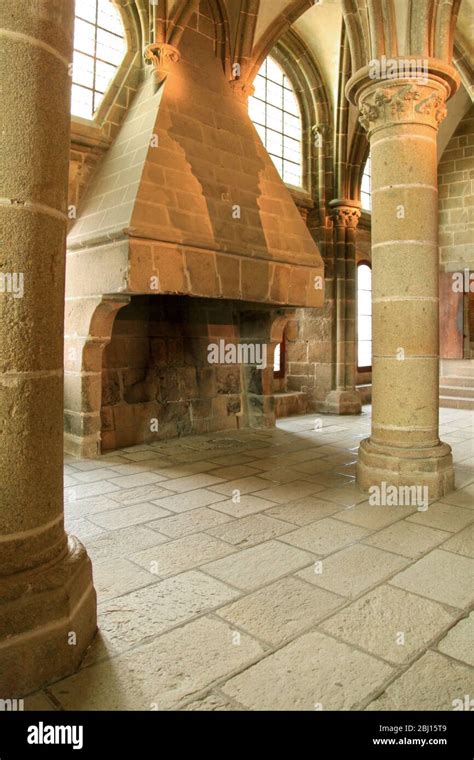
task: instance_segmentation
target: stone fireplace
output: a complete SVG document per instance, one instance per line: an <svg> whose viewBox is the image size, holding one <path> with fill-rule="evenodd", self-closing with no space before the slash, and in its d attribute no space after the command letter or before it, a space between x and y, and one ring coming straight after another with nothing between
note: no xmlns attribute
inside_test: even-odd
<svg viewBox="0 0 474 760"><path fill-rule="evenodd" d="M274 420L270 366L261 371L252 366L210 366L205 357L209 343L222 338L229 342L252 341L267 345L269 365L293 307L317 308L323 306L323 263L318 248L247 115L246 90L234 79L218 45L219 27L205 1L200 4L199 18L209 21L175 27L168 42L150 45L146 57L157 66L144 68L141 84L119 132L89 184L68 238L66 289L65 407L66 449L81 456L146 440L249 425L272 425Z"/></svg>

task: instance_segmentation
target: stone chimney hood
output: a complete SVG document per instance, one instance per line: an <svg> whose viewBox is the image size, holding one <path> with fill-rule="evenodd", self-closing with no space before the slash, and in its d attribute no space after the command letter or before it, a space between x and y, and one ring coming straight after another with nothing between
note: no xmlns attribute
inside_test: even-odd
<svg viewBox="0 0 474 760"><path fill-rule="evenodd" d="M227 79L210 39L188 28L183 34L179 51L166 44L156 45L158 58L167 66L150 67L117 136L90 185L68 239L67 288L69 296L168 294L226 298L273 304L316 307L323 304L323 263L316 245L248 117L246 100Z"/></svg>

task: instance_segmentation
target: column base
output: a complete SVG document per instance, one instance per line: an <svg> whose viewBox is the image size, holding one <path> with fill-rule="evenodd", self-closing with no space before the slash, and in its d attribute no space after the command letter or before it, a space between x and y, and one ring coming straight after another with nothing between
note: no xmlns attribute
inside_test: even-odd
<svg viewBox="0 0 474 760"><path fill-rule="evenodd" d="M89 436L83 438L69 433L64 433L64 453L81 459L88 458L95 458L101 455L101 439L100 434Z"/></svg>
<svg viewBox="0 0 474 760"><path fill-rule="evenodd" d="M360 394L354 390L333 390L326 396L326 410L328 414L351 415L360 414L362 407Z"/></svg>
<svg viewBox="0 0 474 760"><path fill-rule="evenodd" d="M97 630L96 615L96 596L92 580L92 566L85 549L77 538L69 536L68 553L57 562L27 572L9 576L0 577L0 698L20 698L52 681L72 674L78 667Z"/></svg>
<svg viewBox="0 0 474 760"><path fill-rule="evenodd" d="M390 447L376 444L369 438L362 441L360 445L356 472L357 482L362 490L368 491L371 486L377 486L381 487L383 483L393 486L419 486L428 488L428 498L430 502L440 498L454 489L454 473L452 455L450 446L441 442L436 446L416 449L412 448L406 449Z"/></svg>

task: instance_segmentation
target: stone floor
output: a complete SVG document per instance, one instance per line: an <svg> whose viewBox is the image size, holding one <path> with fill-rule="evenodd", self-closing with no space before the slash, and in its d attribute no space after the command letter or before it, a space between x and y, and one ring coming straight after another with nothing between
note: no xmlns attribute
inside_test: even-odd
<svg viewBox="0 0 474 760"><path fill-rule="evenodd" d="M474 464L472 412L441 409L441 437L453 446L458 490L423 512L413 507L370 506L353 481L358 441L369 433L370 406L359 417L305 416L279 420L277 429L220 433L125 449L94 460L66 460L66 527L84 542L92 560L99 605L99 633L79 672L26 699L26 709L239 710L316 710L453 709L453 700L474 697L474 614L469 615L474 599Z"/></svg>

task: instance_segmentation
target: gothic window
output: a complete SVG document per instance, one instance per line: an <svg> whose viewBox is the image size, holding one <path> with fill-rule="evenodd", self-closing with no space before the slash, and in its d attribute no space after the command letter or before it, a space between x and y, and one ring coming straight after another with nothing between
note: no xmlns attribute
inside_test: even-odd
<svg viewBox="0 0 474 760"><path fill-rule="evenodd" d="M368 262L360 262L357 267L357 362L358 370L370 370L372 365L372 277L371 268Z"/></svg>
<svg viewBox="0 0 474 760"><path fill-rule="evenodd" d="M72 92L71 111L73 115L92 120L126 52L126 44L123 27L119 11L109 0L75 0L74 53L72 79Z"/></svg>
<svg viewBox="0 0 474 760"><path fill-rule="evenodd" d="M300 108L291 82L281 67L271 57L267 57L260 69L254 82L255 94L249 98L249 115L254 123L264 145L284 182L289 185L299 187L303 185L302 170L302 129Z"/></svg>
<svg viewBox="0 0 474 760"><path fill-rule="evenodd" d="M364 211L371 212L372 207L371 202L371 158L369 154L364 167L362 176L361 185L361 198L362 208Z"/></svg>

